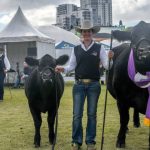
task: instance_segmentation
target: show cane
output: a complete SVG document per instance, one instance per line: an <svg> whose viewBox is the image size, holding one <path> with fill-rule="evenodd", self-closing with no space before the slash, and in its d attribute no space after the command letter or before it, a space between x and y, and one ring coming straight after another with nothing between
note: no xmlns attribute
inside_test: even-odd
<svg viewBox="0 0 150 150"><path fill-rule="evenodd" d="M109 57L109 59L108 62L109 60L108 65L108 70L106 74L106 85L105 98L104 111L103 122L102 133L101 142L101 146L100 150L103 150L104 140L104 135L105 125L106 113L107 101L108 89L107 84L109 75L110 65L111 60ZM110 46L110 51L112 49L113 35L113 31L111 31L111 35Z"/></svg>

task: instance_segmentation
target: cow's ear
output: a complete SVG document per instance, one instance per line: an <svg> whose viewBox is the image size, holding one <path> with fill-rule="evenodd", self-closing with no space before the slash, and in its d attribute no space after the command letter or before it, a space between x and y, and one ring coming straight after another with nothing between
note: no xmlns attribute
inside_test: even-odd
<svg viewBox="0 0 150 150"><path fill-rule="evenodd" d="M35 59L31 57L26 57L25 60L26 63L31 66L35 66L39 65L39 60Z"/></svg>
<svg viewBox="0 0 150 150"><path fill-rule="evenodd" d="M113 38L118 40L119 41L130 41L131 39L131 32L127 31L122 31L116 30L112 32L112 34Z"/></svg>
<svg viewBox="0 0 150 150"><path fill-rule="evenodd" d="M67 55L64 55L60 56L60 57L56 59L56 65L63 65L69 60L69 56Z"/></svg>

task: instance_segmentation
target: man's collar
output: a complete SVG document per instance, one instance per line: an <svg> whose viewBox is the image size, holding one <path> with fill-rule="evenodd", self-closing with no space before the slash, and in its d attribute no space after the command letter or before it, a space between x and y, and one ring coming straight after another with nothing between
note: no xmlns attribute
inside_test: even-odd
<svg viewBox="0 0 150 150"><path fill-rule="evenodd" d="M86 51L90 49L93 45L95 43L92 39L92 41L88 48L86 49L84 44L82 40L81 42L81 47Z"/></svg>

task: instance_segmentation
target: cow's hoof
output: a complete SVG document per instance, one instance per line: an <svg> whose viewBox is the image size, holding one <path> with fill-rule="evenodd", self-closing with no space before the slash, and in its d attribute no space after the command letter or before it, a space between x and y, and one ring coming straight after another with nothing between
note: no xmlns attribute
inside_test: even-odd
<svg viewBox="0 0 150 150"><path fill-rule="evenodd" d="M50 145L53 145L54 143L55 134L49 134L49 141Z"/></svg>
<svg viewBox="0 0 150 150"><path fill-rule="evenodd" d="M125 148L125 142L121 141L117 141L116 144L116 148Z"/></svg>
<svg viewBox="0 0 150 150"><path fill-rule="evenodd" d="M39 148L40 146L40 144L34 144L35 146L35 148Z"/></svg>
<svg viewBox="0 0 150 150"><path fill-rule="evenodd" d="M40 142L34 142L34 144L35 148L39 148L40 146Z"/></svg>
<svg viewBox="0 0 150 150"><path fill-rule="evenodd" d="M53 145L54 144L54 140L49 140L50 145Z"/></svg>
<svg viewBox="0 0 150 150"><path fill-rule="evenodd" d="M49 144L52 145L53 145L53 142L49 141Z"/></svg>
<svg viewBox="0 0 150 150"><path fill-rule="evenodd" d="M134 127L137 128L141 127L140 126L140 123L134 123Z"/></svg>

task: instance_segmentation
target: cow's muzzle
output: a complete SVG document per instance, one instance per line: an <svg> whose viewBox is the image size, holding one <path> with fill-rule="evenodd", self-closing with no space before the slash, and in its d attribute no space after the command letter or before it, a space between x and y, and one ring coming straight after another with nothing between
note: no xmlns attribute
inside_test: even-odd
<svg viewBox="0 0 150 150"><path fill-rule="evenodd" d="M45 67L40 73L41 78L43 82L49 81L52 82L53 77L55 74L54 69L50 67Z"/></svg>
<svg viewBox="0 0 150 150"><path fill-rule="evenodd" d="M145 59L149 54L150 56L150 40L146 39L147 38L143 38L139 40L136 45L135 48L136 53L139 60Z"/></svg>

